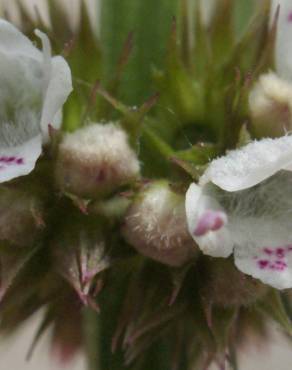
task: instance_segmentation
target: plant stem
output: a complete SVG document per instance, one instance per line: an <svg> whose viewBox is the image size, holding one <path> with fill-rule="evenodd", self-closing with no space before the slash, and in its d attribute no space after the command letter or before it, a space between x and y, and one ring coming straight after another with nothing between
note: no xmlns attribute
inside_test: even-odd
<svg viewBox="0 0 292 370"><path fill-rule="evenodd" d="M97 313L93 310L89 308L84 309L83 322L83 326L85 342L85 349L87 361L87 370L100 370L100 359L99 336L99 317Z"/></svg>

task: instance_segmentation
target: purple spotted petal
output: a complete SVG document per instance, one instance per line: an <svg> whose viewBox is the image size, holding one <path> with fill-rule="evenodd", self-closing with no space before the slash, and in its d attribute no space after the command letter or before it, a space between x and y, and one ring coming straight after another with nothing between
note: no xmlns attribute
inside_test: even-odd
<svg viewBox="0 0 292 370"><path fill-rule="evenodd" d="M27 141L23 144L18 146L6 148L0 148L0 183L7 181L20 176L26 175L31 172L34 168L37 160L41 154L41 149L42 139L40 135L39 135L34 138Z"/></svg>

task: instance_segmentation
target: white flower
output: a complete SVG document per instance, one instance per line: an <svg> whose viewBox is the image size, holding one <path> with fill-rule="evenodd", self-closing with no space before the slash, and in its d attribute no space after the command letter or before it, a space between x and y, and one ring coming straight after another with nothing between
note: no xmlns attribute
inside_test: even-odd
<svg viewBox="0 0 292 370"><path fill-rule="evenodd" d="M58 129L61 124L61 109L72 89L71 76L70 70L65 60L61 56L51 57L50 43L46 35L36 30L36 35L41 39L43 46L42 52L35 47L31 41L27 38L11 24L4 20L0 20L0 182L7 181L19 176L27 174L32 171L41 152L42 144L48 141L48 130L49 124Z"/></svg>
<svg viewBox="0 0 292 370"><path fill-rule="evenodd" d="M214 257L228 257L233 253L236 266L243 272L261 280L265 283L279 289L292 288L292 173L292 136L283 136L276 139L265 139L253 142L241 149L232 151L211 163L197 185L192 183L186 195L186 211L189 231L203 252ZM287 129L291 129L292 95L292 49L291 45L292 23L292 0L273 0L271 14L274 18L276 7L280 5L275 51L275 60L276 74L272 72L262 75L249 96L251 115L257 125L258 133L264 136L266 132L278 135Z"/></svg>
<svg viewBox="0 0 292 370"><path fill-rule="evenodd" d="M284 136L276 139L264 139L260 141L255 141L240 149L231 151L225 156L212 161L200 180L198 185L192 184L186 193L186 211L189 231L199 246L203 253L216 257L228 257L233 253L236 266L240 270L278 289L292 288L292 172L292 136Z"/></svg>

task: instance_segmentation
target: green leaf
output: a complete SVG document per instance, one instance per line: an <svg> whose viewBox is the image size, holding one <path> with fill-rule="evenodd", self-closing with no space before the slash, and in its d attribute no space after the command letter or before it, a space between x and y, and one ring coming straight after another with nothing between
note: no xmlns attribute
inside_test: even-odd
<svg viewBox="0 0 292 370"><path fill-rule="evenodd" d="M230 330L237 316L238 312L238 307L224 307L226 308L213 307L212 312L212 317L211 330L214 336L215 341L217 345L218 352L224 351L227 347L230 335Z"/></svg>
<svg viewBox="0 0 292 370"><path fill-rule="evenodd" d="M139 104L145 100L149 94L154 93L151 81L151 71L152 65L161 66L173 17L177 15L178 11L178 0L122 0L101 0L101 42L104 55L104 72L103 76L105 81L109 82L114 74L118 62L122 47L130 32L133 31L133 50L132 57L128 64L123 77L119 93L128 104Z"/></svg>
<svg viewBox="0 0 292 370"><path fill-rule="evenodd" d="M235 2L234 17L235 29L236 35L240 35L251 17L254 11L255 5L255 1L253 0L243 0L245 1L240 0L236 0Z"/></svg>
<svg viewBox="0 0 292 370"><path fill-rule="evenodd" d="M197 145L193 145L190 149L178 151L175 154L176 157L183 160L189 161L196 165L204 165L214 158L219 155L219 150L215 145L206 143L198 143Z"/></svg>
<svg viewBox="0 0 292 370"><path fill-rule="evenodd" d="M234 14L234 0L217 0L213 18L210 27L210 38L212 50L212 54L213 60L216 60L216 64L220 64L226 57L226 56L232 49L234 42L233 16Z"/></svg>
<svg viewBox="0 0 292 370"><path fill-rule="evenodd" d="M292 335L292 328L291 321L281 299L280 293L277 290L273 289L263 300L257 303L256 308L265 314L280 325L281 328L290 335Z"/></svg>
<svg viewBox="0 0 292 370"><path fill-rule="evenodd" d="M87 356L87 364L88 370L96 370L101 368L101 364L100 357L101 357L100 350L100 344L101 340L100 335L100 319L96 312L90 308L86 308L83 313L83 326L86 352Z"/></svg>

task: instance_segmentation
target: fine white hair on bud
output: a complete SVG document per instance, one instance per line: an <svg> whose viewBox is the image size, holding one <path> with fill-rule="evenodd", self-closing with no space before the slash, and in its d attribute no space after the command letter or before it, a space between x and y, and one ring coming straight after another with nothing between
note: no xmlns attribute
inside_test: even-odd
<svg viewBox="0 0 292 370"><path fill-rule="evenodd" d="M42 51L38 50L33 43L11 24L4 20L0 20L0 82L1 86L0 97L0 182L4 182L31 172L42 150L42 144L49 140L48 129L50 124L56 129L60 128L62 107L72 89L71 74L68 64L63 57L59 56L52 57L49 39L45 34L37 30L36 34L41 40L43 47Z"/></svg>
<svg viewBox="0 0 292 370"><path fill-rule="evenodd" d="M138 252L155 260L171 266L181 266L195 256L197 252L197 247L188 232L184 207L184 196L173 192L166 181L157 181L146 186L146 188L139 194L130 207L127 213L122 230L124 236L128 243L134 247Z"/></svg>
<svg viewBox="0 0 292 370"><path fill-rule="evenodd" d="M72 133L66 133L59 147L56 169L56 180L59 187L62 191L67 192L83 197L93 198L109 192L122 185L130 183L139 177L140 165L136 154L129 144L126 132L117 124L112 123L104 124L95 123L79 129Z"/></svg>
<svg viewBox="0 0 292 370"><path fill-rule="evenodd" d="M261 76L251 91L249 97L249 104L252 121L252 129L256 137L278 137L283 135L292 129L292 83L281 78L276 74L271 72Z"/></svg>
<svg viewBox="0 0 292 370"><path fill-rule="evenodd" d="M292 136L285 136L277 139L263 139L259 141L255 141L240 149L231 151L226 155L211 162L209 166L199 181L199 185L191 184L186 195L186 211L189 231L200 248L206 254L215 257L228 257L233 251L236 266L239 270L256 278L267 284L279 289L292 288L292 223L291 219L292 197Z"/></svg>

